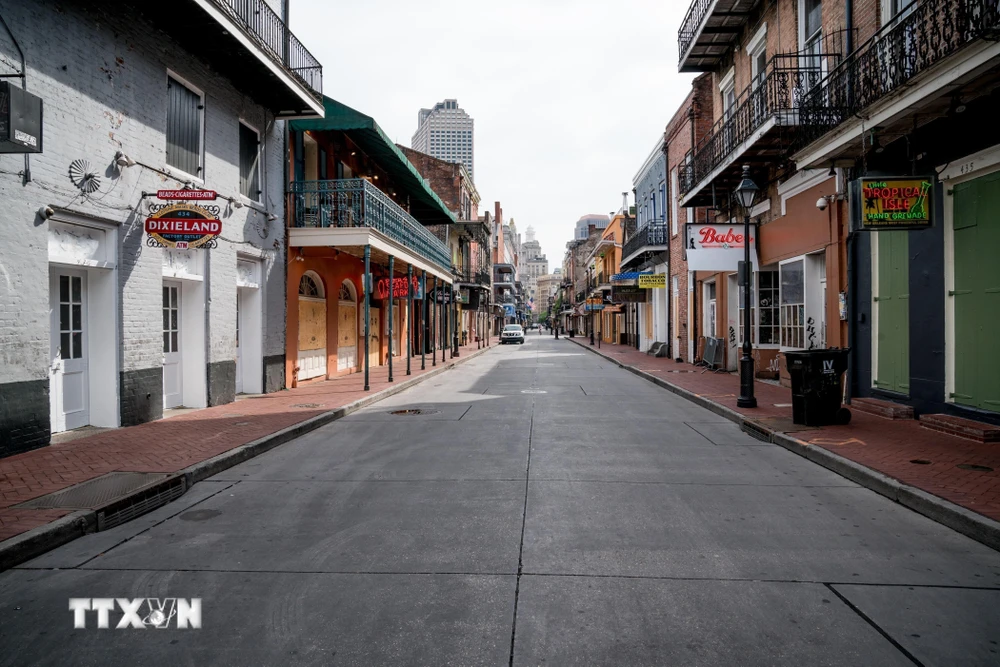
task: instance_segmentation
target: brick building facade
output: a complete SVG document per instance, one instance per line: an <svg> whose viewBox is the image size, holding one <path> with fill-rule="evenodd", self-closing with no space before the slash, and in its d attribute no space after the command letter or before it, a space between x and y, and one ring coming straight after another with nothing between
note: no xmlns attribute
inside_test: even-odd
<svg viewBox="0 0 1000 667"><path fill-rule="evenodd" d="M51 433L86 426L116 427L159 419L167 406L203 407L233 401L235 393L274 391L283 387L284 334L283 117L323 112L316 98L321 79L318 62L309 83L267 54L251 32L244 43L233 39L239 19L229 14L206 20L206 40L218 39L216 55L188 50L199 46L155 22L161 10L140 13L128 1L90 6L44 1L4 4L4 17L25 56L27 89L44 100L43 152L29 157L0 154L0 274L0 456L48 444ZM222 229L215 248L186 250L156 248L142 227L159 190L186 187L215 190ZM186 121L198 126L189 146L168 148L168 129ZM5 34L0 40L3 68L19 70L18 50ZM186 149L195 174L177 168ZM168 100L186 102L189 116L181 117ZM272 84L251 85L271 74ZM241 63L239 71L229 61L237 56Z"/></svg>

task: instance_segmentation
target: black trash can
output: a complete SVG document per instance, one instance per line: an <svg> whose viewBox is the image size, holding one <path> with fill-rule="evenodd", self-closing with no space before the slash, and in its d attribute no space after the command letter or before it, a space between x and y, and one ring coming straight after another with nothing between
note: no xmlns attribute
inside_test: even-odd
<svg viewBox="0 0 1000 667"><path fill-rule="evenodd" d="M793 423L811 426L820 426L849 423L851 418L850 410L842 406L842 377L848 366L849 347L844 349L828 349L784 352L788 370L791 377L792 389Z"/></svg>

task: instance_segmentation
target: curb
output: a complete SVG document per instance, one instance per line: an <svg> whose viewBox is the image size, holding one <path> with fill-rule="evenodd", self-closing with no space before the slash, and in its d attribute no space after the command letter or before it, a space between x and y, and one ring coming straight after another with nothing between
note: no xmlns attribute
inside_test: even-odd
<svg viewBox="0 0 1000 667"><path fill-rule="evenodd" d="M765 431L768 435L770 442L789 450L854 482L991 548L1000 551L1000 523L956 504L895 479L822 448L768 428L759 422L753 421L754 428ZM575 344L673 393L734 422L743 427L749 420L742 414L624 363L585 344L573 341Z"/></svg>
<svg viewBox="0 0 1000 667"><path fill-rule="evenodd" d="M196 483L255 457L370 405L385 399L483 354L495 347L491 345L465 354L418 376L398 381L392 386L343 406L328 411L180 470L160 482L165 483L183 476L185 483L185 493ZM103 508L78 510L56 520L0 542L0 573L71 541L97 530L99 512L104 512ZM133 497L141 495L146 489L140 489L132 494L113 500L114 505L125 503Z"/></svg>

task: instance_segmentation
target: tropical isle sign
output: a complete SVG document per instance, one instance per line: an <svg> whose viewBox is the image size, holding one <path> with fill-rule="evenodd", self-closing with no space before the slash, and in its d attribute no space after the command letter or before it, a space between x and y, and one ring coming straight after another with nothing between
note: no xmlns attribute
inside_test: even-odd
<svg viewBox="0 0 1000 667"><path fill-rule="evenodd" d="M216 199L216 193L211 191L181 190L157 191L157 199L174 201L175 203L150 205L150 216L146 219L144 227L147 234L147 245L172 249L212 248L216 246L218 237L222 230L222 222L218 219L219 207L215 205L198 204L180 200L188 199L197 201L212 200Z"/></svg>
<svg viewBox="0 0 1000 667"><path fill-rule="evenodd" d="M861 179L861 230L884 230L923 228L931 226L931 197L932 183L927 179Z"/></svg>

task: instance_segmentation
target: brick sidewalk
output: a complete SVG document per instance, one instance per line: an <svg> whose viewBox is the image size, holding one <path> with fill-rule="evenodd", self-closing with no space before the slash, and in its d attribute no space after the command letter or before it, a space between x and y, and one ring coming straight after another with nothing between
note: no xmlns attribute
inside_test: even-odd
<svg viewBox="0 0 1000 667"><path fill-rule="evenodd" d="M755 385L758 409L737 409L736 398L739 392L739 378L736 374L703 372L702 368L664 358L651 357L631 347L603 343L600 352L624 364L648 373L678 387L751 418L769 422L774 431L789 432L794 438L821 448L992 519L1000 521L1000 445L980 443L927 429L914 420L890 420L853 410L850 425L818 428L792 425L791 389L757 381ZM992 472L965 470L955 466L969 464L993 468ZM589 348L586 342L574 339L576 343ZM912 463L925 460L931 463Z"/></svg>
<svg viewBox="0 0 1000 667"><path fill-rule="evenodd" d="M419 376L435 369L428 354L425 371L420 371L420 357L411 360L412 375L407 377L405 357L394 362L394 383L389 383L387 367L372 368L369 393L363 390L363 374L359 373L331 380L308 383L295 389L258 396L239 397L235 403L199 410L138 426L116 429L0 459L0 542L69 514L72 510L38 510L13 508L20 503L114 471L175 473L230 450ZM477 351L473 345L460 348L460 358L443 363L439 357L436 369L455 364Z"/></svg>

